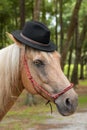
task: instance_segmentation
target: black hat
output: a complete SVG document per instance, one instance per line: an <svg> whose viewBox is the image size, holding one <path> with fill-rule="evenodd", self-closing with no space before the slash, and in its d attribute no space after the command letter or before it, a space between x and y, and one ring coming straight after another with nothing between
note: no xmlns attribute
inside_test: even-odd
<svg viewBox="0 0 87 130"><path fill-rule="evenodd" d="M56 45L52 42L50 40L50 32L48 28L42 23L35 21L31 21L26 23L25 24L23 30L17 30L11 33L15 39L24 44L31 47L42 51L51 52L55 50L56 50Z"/></svg>

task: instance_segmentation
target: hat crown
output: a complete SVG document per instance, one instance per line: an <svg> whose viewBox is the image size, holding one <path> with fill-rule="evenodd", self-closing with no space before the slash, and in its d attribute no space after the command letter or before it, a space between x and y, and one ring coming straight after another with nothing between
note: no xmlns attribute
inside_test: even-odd
<svg viewBox="0 0 87 130"><path fill-rule="evenodd" d="M35 21L30 21L32 22L27 22L24 27L22 31L22 34L28 38L41 43L48 44L50 40L50 32L48 28L42 23Z"/></svg>
<svg viewBox="0 0 87 130"><path fill-rule="evenodd" d="M29 21L26 23L25 24L22 30L16 30L11 33L15 39L19 41L21 43L35 49L42 51L48 52L52 52L56 50L56 45L51 41L50 40L50 31L47 27L47 26L40 22L34 21Z"/></svg>

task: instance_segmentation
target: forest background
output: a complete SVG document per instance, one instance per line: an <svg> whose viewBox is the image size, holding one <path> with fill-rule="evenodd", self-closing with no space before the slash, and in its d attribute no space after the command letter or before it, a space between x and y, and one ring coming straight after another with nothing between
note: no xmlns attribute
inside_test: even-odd
<svg viewBox="0 0 87 130"><path fill-rule="evenodd" d="M34 20L42 22L47 25L51 32L51 39L57 46L57 50L61 55L61 62L62 68L66 76L75 84L77 88L76 90L79 95L79 107L81 112L83 106L83 110L87 111L87 0L0 0L0 49L1 49L13 43L12 42L6 35L6 32L13 32L11 31L22 29L26 21ZM49 111L49 107L47 107L42 104L46 103L39 97L31 95L25 91L24 91L13 107L9 112L0 125L0 129L5 130L22 130L32 127L33 125L43 123L44 120L49 119L54 117L48 115ZM52 121L53 124L48 125L51 129L54 128L56 120L64 121L58 115L57 119ZM63 124L57 125L60 126L67 126L67 124L65 125L63 121ZM80 127L83 122L86 122L84 121L79 124L79 122L77 123ZM44 130L46 127L46 125L42 125ZM77 121L81 116L77 117ZM76 123L76 117L75 119L73 118ZM71 118L70 120L70 124L71 126ZM38 130L39 130L40 125L39 127L38 125ZM74 126L77 124L72 124ZM28 106L32 105L32 107ZM68 123L69 125L69 121L68 119Z"/></svg>
<svg viewBox="0 0 87 130"><path fill-rule="evenodd" d="M79 83L79 79L81 80L86 79L87 81L87 1L85 0L0 0L0 49L1 49L13 43L6 37L6 32L12 32L13 30L17 30L22 29L26 21L33 20L39 21L42 22L48 26L48 27L51 31L51 39L57 46L57 50L61 55L61 61L62 67L65 73L70 80L76 85Z"/></svg>

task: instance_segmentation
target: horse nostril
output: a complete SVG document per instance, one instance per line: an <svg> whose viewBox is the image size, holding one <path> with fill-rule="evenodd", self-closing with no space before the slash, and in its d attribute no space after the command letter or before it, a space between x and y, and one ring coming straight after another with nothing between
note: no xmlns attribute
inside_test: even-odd
<svg viewBox="0 0 87 130"><path fill-rule="evenodd" d="M71 101L68 97L65 101L65 104L68 109L71 109L72 105Z"/></svg>

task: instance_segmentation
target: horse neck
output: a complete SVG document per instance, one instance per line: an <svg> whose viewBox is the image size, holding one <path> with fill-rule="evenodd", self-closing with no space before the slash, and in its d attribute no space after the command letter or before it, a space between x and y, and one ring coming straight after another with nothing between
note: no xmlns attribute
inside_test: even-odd
<svg viewBox="0 0 87 130"><path fill-rule="evenodd" d="M14 103L19 95L20 95L23 89L23 86L21 82L20 67L20 50L18 46L14 44L4 49L0 50L0 118L1 120L3 116L4 116Z"/></svg>

